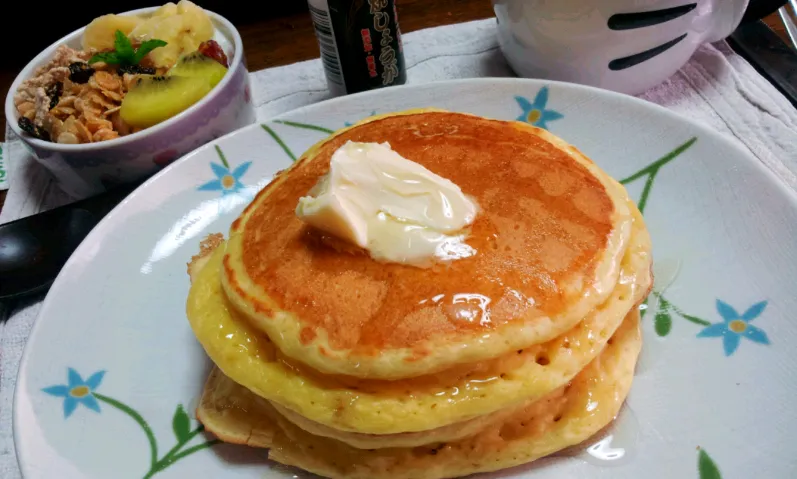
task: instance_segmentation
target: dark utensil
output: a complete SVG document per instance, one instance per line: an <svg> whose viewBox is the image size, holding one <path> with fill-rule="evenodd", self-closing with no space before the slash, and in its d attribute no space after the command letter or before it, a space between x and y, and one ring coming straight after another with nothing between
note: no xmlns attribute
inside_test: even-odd
<svg viewBox="0 0 797 479"><path fill-rule="evenodd" d="M797 108L797 54L777 35L763 22L758 21L741 25L728 39L729 45L749 62L753 67L773 84L793 105Z"/></svg>
<svg viewBox="0 0 797 479"><path fill-rule="evenodd" d="M744 23L754 22L767 16L777 11L781 7L786 4L787 0L751 0L748 5L741 22Z"/></svg>
<svg viewBox="0 0 797 479"><path fill-rule="evenodd" d="M45 291L52 283L66 261L82 241L100 220L135 189L138 184L122 187L87 199L5 224L0 225L0 300L13 298Z"/></svg>

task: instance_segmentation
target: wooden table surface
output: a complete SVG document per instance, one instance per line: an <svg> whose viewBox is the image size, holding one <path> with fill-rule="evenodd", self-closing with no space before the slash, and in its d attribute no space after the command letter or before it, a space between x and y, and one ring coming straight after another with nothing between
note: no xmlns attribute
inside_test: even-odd
<svg viewBox="0 0 797 479"><path fill-rule="evenodd" d="M318 47L309 15L305 11L275 18L236 24L243 39L248 67L252 71L293 63L318 57ZM436 0L432 2L425 0L396 0L402 33L406 33L420 29L486 18L493 16L492 4L487 0ZM0 93L5 97L12 82L23 65L5 65L0 68ZM788 43L788 38L783 24L776 13L764 19L766 23ZM0 118L0 131L5 132L5 116ZM5 198L5 192L0 192L0 210Z"/></svg>

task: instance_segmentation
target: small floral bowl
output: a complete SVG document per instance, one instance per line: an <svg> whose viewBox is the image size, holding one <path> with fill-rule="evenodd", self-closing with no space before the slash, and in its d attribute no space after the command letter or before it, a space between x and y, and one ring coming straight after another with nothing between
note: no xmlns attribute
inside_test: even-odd
<svg viewBox="0 0 797 479"><path fill-rule="evenodd" d="M33 138L19 128L18 121L20 116L14 104L14 95L22 82L33 75L35 70L49 61L59 45L65 44L73 48L80 48L84 27L57 41L32 60L19 74L10 88L5 105L5 116L14 133L21 138L34 157L54 175L63 190L74 196L83 197L102 192L119 184L140 180L153 174L177 158L216 138L255 122L255 112L251 100L251 93L240 34L231 23L220 15L207 11L216 29L215 39L226 52L230 61L229 69L223 80L199 102L168 120L139 132L112 140L85 144L59 144ZM157 8L147 8L124 13L142 15L153 12Z"/></svg>

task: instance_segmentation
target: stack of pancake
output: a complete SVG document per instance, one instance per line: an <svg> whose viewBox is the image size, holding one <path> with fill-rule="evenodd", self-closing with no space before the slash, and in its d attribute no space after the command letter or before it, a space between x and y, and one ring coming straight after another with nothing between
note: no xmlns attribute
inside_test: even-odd
<svg viewBox="0 0 797 479"><path fill-rule="evenodd" d="M225 441L266 448L273 460L332 478L444 478L517 466L586 440L612 422L628 393L641 343L638 308L651 288L650 240L641 215L622 187L576 149L546 131L528 125L435 110L419 110L375 117L339 132L317 144L264 188L233 224L228 238L210 237L188 268L193 280L186 311L193 330L217 368L209 376L197 414L204 427ZM296 205L329 169L330 156L347 141L387 142L401 155L450 180L478 202L480 211L468 234L467 243L478 251L475 256L427 268L376 262L365 252L330 241L295 217Z"/></svg>

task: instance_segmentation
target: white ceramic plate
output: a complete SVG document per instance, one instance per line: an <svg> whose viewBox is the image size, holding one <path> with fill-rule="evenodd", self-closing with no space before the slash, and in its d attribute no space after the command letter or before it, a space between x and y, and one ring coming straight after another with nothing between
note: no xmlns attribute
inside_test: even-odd
<svg viewBox="0 0 797 479"><path fill-rule="evenodd" d="M248 127L189 154L140 188L98 225L65 266L46 299L22 360L15 402L15 439L22 470L27 478L108 478L191 477L244 478L308 477L302 472L268 463L262 450L216 443L199 431L192 413L210 365L188 326L183 309L189 286L186 265L204 234L226 230L256 191L326 133L371 114L431 106L497 118L530 121L566 139L623 182L644 211L654 242L658 283L644 316L645 345L630 398L611 435L580 455L554 458L495 474L489 477L734 478L796 478L797 415L794 410L797 387L797 340L794 313L797 309L797 197L753 157L720 135L658 107L630 97L573 85L511 79L484 79L401 87L341 98L294 111L274 121Z"/></svg>

